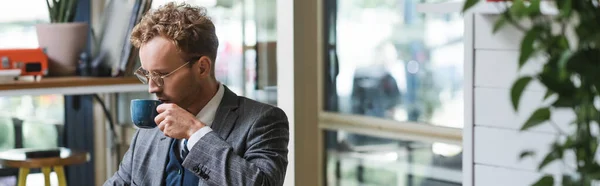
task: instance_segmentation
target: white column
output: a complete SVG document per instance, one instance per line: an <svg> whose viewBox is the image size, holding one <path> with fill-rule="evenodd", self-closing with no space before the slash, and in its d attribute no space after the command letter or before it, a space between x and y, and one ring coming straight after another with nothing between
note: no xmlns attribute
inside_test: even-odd
<svg viewBox="0 0 600 186"><path fill-rule="evenodd" d="M321 1L315 0L277 0L277 42L278 106L284 110L288 116L290 123L290 152L288 156L289 162L285 185L289 186L296 185L321 185L321 142L321 133L318 127L319 97L320 84L319 79L322 65L321 18Z"/></svg>

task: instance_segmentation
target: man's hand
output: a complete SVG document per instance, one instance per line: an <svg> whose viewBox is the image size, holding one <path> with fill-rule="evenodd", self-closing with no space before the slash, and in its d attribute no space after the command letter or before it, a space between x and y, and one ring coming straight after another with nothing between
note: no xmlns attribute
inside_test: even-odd
<svg viewBox="0 0 600 186"><path fill-rule="evenodd" d="M161 104L157 107L157 112L159 113L155 118L155 123L157 123L160 130L167 136L172 138L181 139L189 139L190 136L201 128L205 126L204 124L196 119L195 116L190 113L184 109L175 104L169 103Z"/></svg>

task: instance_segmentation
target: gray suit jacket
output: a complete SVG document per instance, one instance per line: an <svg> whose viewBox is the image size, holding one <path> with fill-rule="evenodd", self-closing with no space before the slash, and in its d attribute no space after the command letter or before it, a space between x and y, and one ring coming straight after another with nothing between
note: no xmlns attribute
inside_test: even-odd
<svg viewBox="0 0 600 186"><path fill-rule="evenodd" d="M225 87L225 92L216 114L215 119L211 127L213 131L205 135L193 146L182 165L187 169L195 173L199 178L200 185L282 185L286 174L289 134L288 120L285 113L279 108L238 96ZM112 177L105 182L103 186L122 185L141 185L145 186L164 185L165 173L164 173L169 147L173 139L167 137L157 128L152 129L138 129L133 137L129 150L125 154L118 170Z"/></svg>

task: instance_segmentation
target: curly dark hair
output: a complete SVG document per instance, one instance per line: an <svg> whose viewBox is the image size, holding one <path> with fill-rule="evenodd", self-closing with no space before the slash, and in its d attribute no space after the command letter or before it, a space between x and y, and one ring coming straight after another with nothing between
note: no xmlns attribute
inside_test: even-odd
<svg viewBox="0 0 600 186"><path fill-rule="evenodd" d="M173 41L184 60L196 59L202 56L207 56L215 63L218 45L218 39L215 32L215 27L210 17L207 16L206 8L202 7L194 6L185 3L177 4L171 2L161 6L157 9L148 11L134 28L131 34L131 41L134 46L138 48L155 37L162 36Z"/></svg>

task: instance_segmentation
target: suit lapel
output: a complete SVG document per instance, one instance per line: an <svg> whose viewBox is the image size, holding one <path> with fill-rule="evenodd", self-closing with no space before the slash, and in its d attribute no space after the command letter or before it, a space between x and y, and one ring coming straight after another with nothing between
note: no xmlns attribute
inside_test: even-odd
<svg viewBox="0 0 600 186"><path fill-rule="evenodd" d="M222 139L226 139L230 133L237 119L238 115L237 111L238 105L238 96L230 90L225 86L222 87L225 88L224 94L214 119L213 123L211 127Z"/></svg>
<svg viewBox="0 0 600 186"><path fill-rule="evenodd" d="M164 168L166 164L167 158L167 156L169 152L169 146L171 143L173 139L165 136L164 135L160 130L156 129L155 128L156 131L155 138L157 138L158 144L156 151L155 159L150 163L155 164L157 165L152 167L154 167L161 168L158 170L154 170L154 175L151 175L151 182L149 183L162 183L164 179Z"/></svg>

